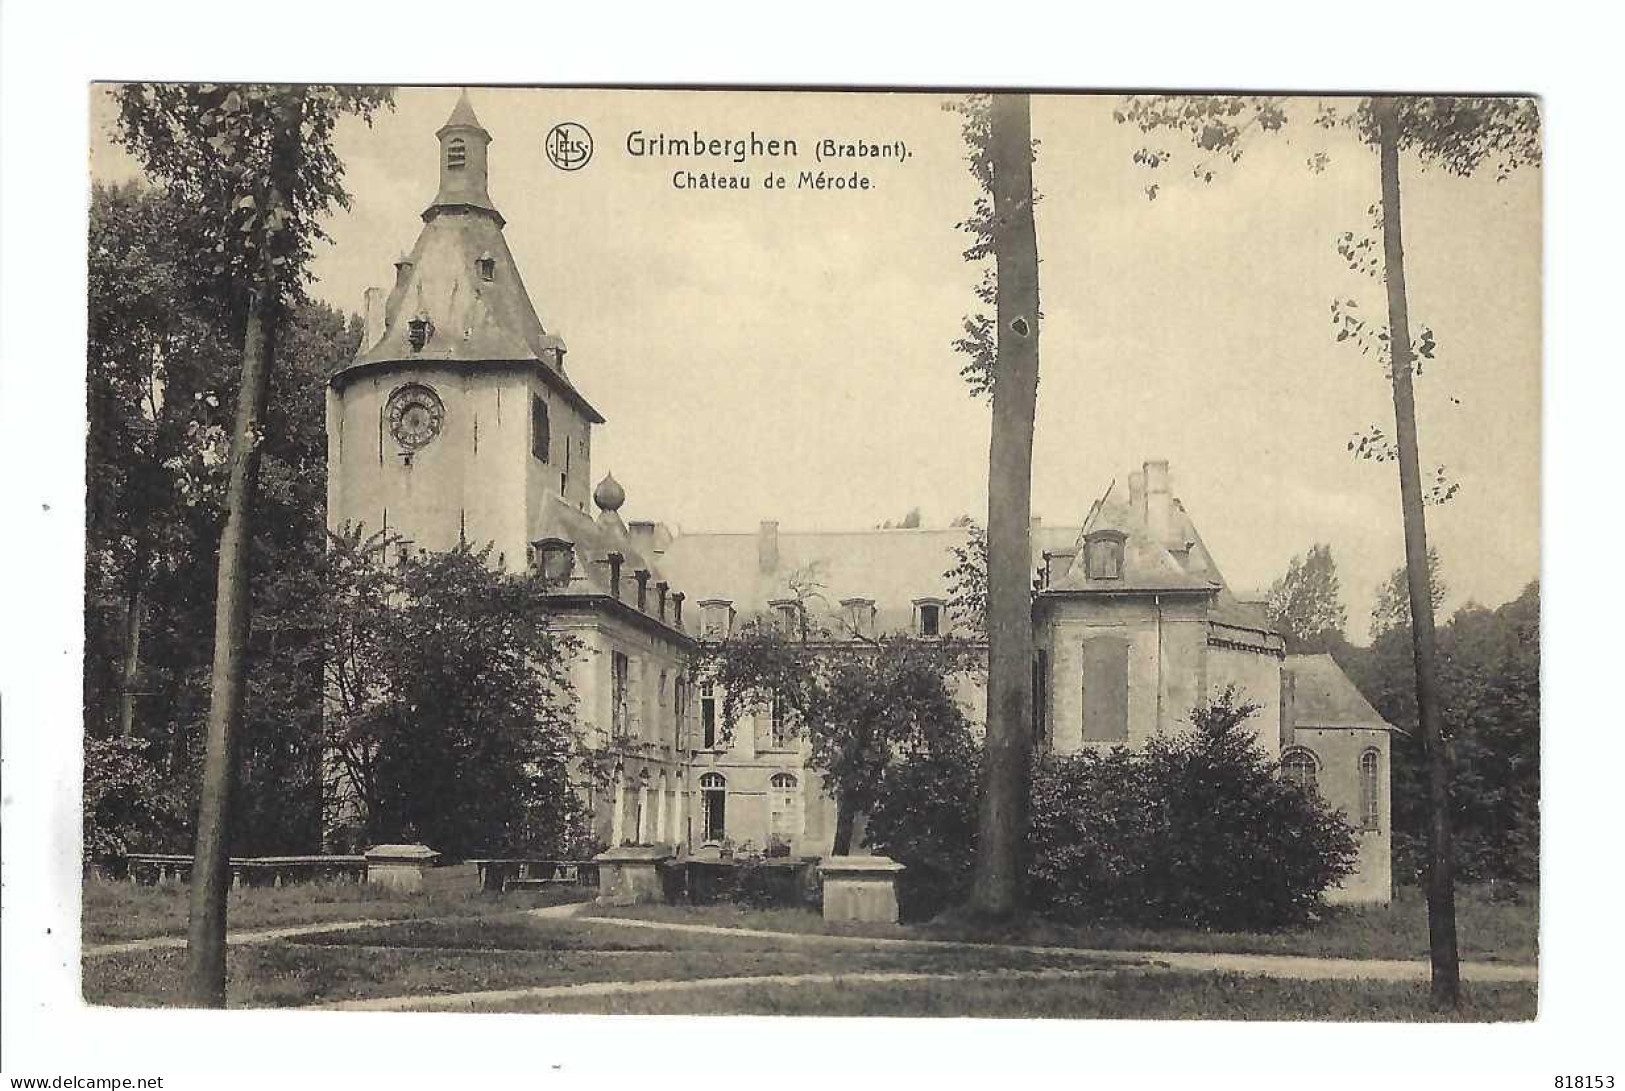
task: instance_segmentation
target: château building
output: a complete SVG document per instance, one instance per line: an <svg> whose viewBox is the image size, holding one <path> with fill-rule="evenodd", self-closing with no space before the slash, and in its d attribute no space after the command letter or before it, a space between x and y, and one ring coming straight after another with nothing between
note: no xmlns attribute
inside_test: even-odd
<svg viewBox="0 0 1625 1091"><path fill-rule="evenodd" d="M445 550L462 540L492 543L497 565L536 571L551 587L559 624L583 643L573 668L583 743L609 756L608 784L582 784L605 843L671 843L683 854L780 843L797 855L824 855L834 839L834 810L792 724L770 706L724 733L718 695L691 683L691 663L705 641L723 640L746 619L786 611L823 610L836 630L868 635L902 631L929 640L954 632L947 573L969 532L962 528L789 533L768 521L750 534L671 533L662 523L624 519L627 492L608 474L592 485L592 428L605 422L566 368L567 347L539 318L503 234L504 219L487 194L489 136L464 95L437 136L439 185L414 248L396 263L393 287L365 294L363 343L353 361L334 372L327 395L329 525L358 523L400 534L403 548ZM1328 656L1288 656L1258 607L1234 596L1171 485L1168 464L1151 460L1092 503L1079 526L1034 525L1035 731L1040 744L1060 751L1142 745L1156 734L1181 730L1193 706L1232 685L1261 709L1251 722L1287 775L1311 782L1362 829L1359 869L1336 895L1347 900L1386 901L1390 890L1389 746L1391 731ZM979 677L958 678L958 696L978 723L985 703Z"/></svg>

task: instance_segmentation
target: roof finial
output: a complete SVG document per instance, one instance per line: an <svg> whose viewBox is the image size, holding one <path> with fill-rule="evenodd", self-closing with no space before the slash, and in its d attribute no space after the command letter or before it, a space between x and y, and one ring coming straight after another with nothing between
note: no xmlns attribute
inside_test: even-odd
<svg viewBox="0 0 1625 1091"><path fill-rule="evenodd" d="M593 496L594 503L601 511L616 512L624 504L626 497L625 490L614 478L612 474L607 474L604 478L596 487Z"/></svg>

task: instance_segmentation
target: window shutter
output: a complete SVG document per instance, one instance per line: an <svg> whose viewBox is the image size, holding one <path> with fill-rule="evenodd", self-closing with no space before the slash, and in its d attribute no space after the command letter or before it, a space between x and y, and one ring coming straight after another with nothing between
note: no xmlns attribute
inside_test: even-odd
<svg viewBox="0 0 1625 1091"><path fill-rule="evenodd" d="M1082 681L1083 737L1085 741L1117 742L1127 740L1128 684L1128 667L1129 641L1119 636L1102 636L1086 640L1083 645Z"/></svg>

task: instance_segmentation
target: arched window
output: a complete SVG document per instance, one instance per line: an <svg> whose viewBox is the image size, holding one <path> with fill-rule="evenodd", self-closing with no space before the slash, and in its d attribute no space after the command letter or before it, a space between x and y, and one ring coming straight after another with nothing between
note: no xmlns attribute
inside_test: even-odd
<svg viewBox="0 0 1625 1091"><path fill-rule="evenodd" d="M1295 747L1284 752L1281 759L1282 772L1285 779L1311 792L1318 792L1318 761L1312 752L1302 747Z"/></svg>
<svg viewBox="0 0 1625 1091"><path fill-rule="evenodd" d="M770 783L772 788L780 790L792 790L798 787L798 781L794 774L783 772L773 774Z"/></svg>
<svg viewBox="0 0 1625 1091"><path fill-rule="evenodd" d="M1360 755L1358 768L1360 788L1361 822L1362 828L1369 830L1379 829L1380 771L1380 753L1375 749L1367 749Z"/></svg>
<svg viewBox="0 0 1625 1091"><path fill-rule="evenodd" d="M714 772L707 772L699 778L702 803L702 837L705 842L720 842L726 837L726 781L722 775Z"/></svg>
<svg viewBox="0 0 1625 1091"><path fill-rule="evenodd" d="M463 139L455 138L447 143L447 168L451 170L463 170L466 164L466 145Z"/></svg>
<svg viewBox="0 0 1625 1091"><path fill-rule="evenodd" d="M788 856L802 835L803 817L799 783L794 773L780 772L770 777L768 856Z"/></svg>

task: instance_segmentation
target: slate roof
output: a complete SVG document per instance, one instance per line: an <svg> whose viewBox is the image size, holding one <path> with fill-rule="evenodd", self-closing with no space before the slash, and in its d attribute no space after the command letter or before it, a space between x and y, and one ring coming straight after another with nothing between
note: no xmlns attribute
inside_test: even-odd
<svg viewBox="0 0 1625 1091"><path fill-rule="evenodd" d="M836 613L843 599L861 598L874 600L877 632L906 631L912 627L914 602L918 599L948 600L951 586L946 574L956 563L952 549L969 540L966 528L926 528L820 532L777 532L778 564L770 573L759 571L759 533L682 533L673 538L659 559L664 570L689 593L689 604L708 599L729 599L741 618L765 611L773 600L792 597L791 579L805 578L814 585L810 601ZM1077 538L1077 527L1038 525L1032 532L1033 568L1041 567L1043 552L1068 549Z"/></svg>
<svg viewBox="0 0 1625 1091"><path fill-rule="evenodd" d="M1076 555L1068 570L1053 580L1047 590L1051 592L1105 592L1118 594L1132 592L1216 591L1221 586L1216 569L1188 571L1165 545L1154 538L1142 514L1123 501L1114 498L1115 482L1094 505L1080 530L1075 543ZM1125 535L1122 572L1119 577L1108 579L1089 578L1084 554L1084 538L1098 530L1114 530Z"/></svg>
<svg viewBox="0 0 1625 1091"><path fill-rule="evenodd" d="M1282 667L1293 675L1294 682L1294 722L1297 727L1309 728L1399 730L1382 719L1329 654L1288 655Z"/></svg>
<svg viewBox="0 0 1625 1091"><path fill-rule="evenodd" d="M334 379L360 369L396 362L484 363L507 362L535 364L544 380L595 424L604 419L566 377L563 361L564 341L544 329L504 235L500 214L459 200L457 204L433 204L424 214L424 226L384 305L384 332L374 343L362 345L353 361L335 371ZM445 128L479 127L465 94ZM421 348L413 348L410 325L413 319L427 319L432 332ZM486 280L477 266L483 260L491 261L491 277Z"/></svg>
<svg viewBox="0 0 1625 1091"><path fill-rule="evenodd" d="M553 591L556 595L614 597L608 553L617 552L623 555L619 600L632 610L636 610L637 596L636 572L642 568L649 571L647 608L644 612L650 622L678 632L686 632L693 628L692 595L685 595L684 623L681 627L676 624L674 607L668 603L667 620L661 623L657 606L656 583L668 581L668 593L686 590L665 575L655 555L642 549L634 540L616 511L603 511L596 519L551 493L544 501L537 532L539 539L554 538L569 542L574 546L575 562L569 584Z"/></svg>

